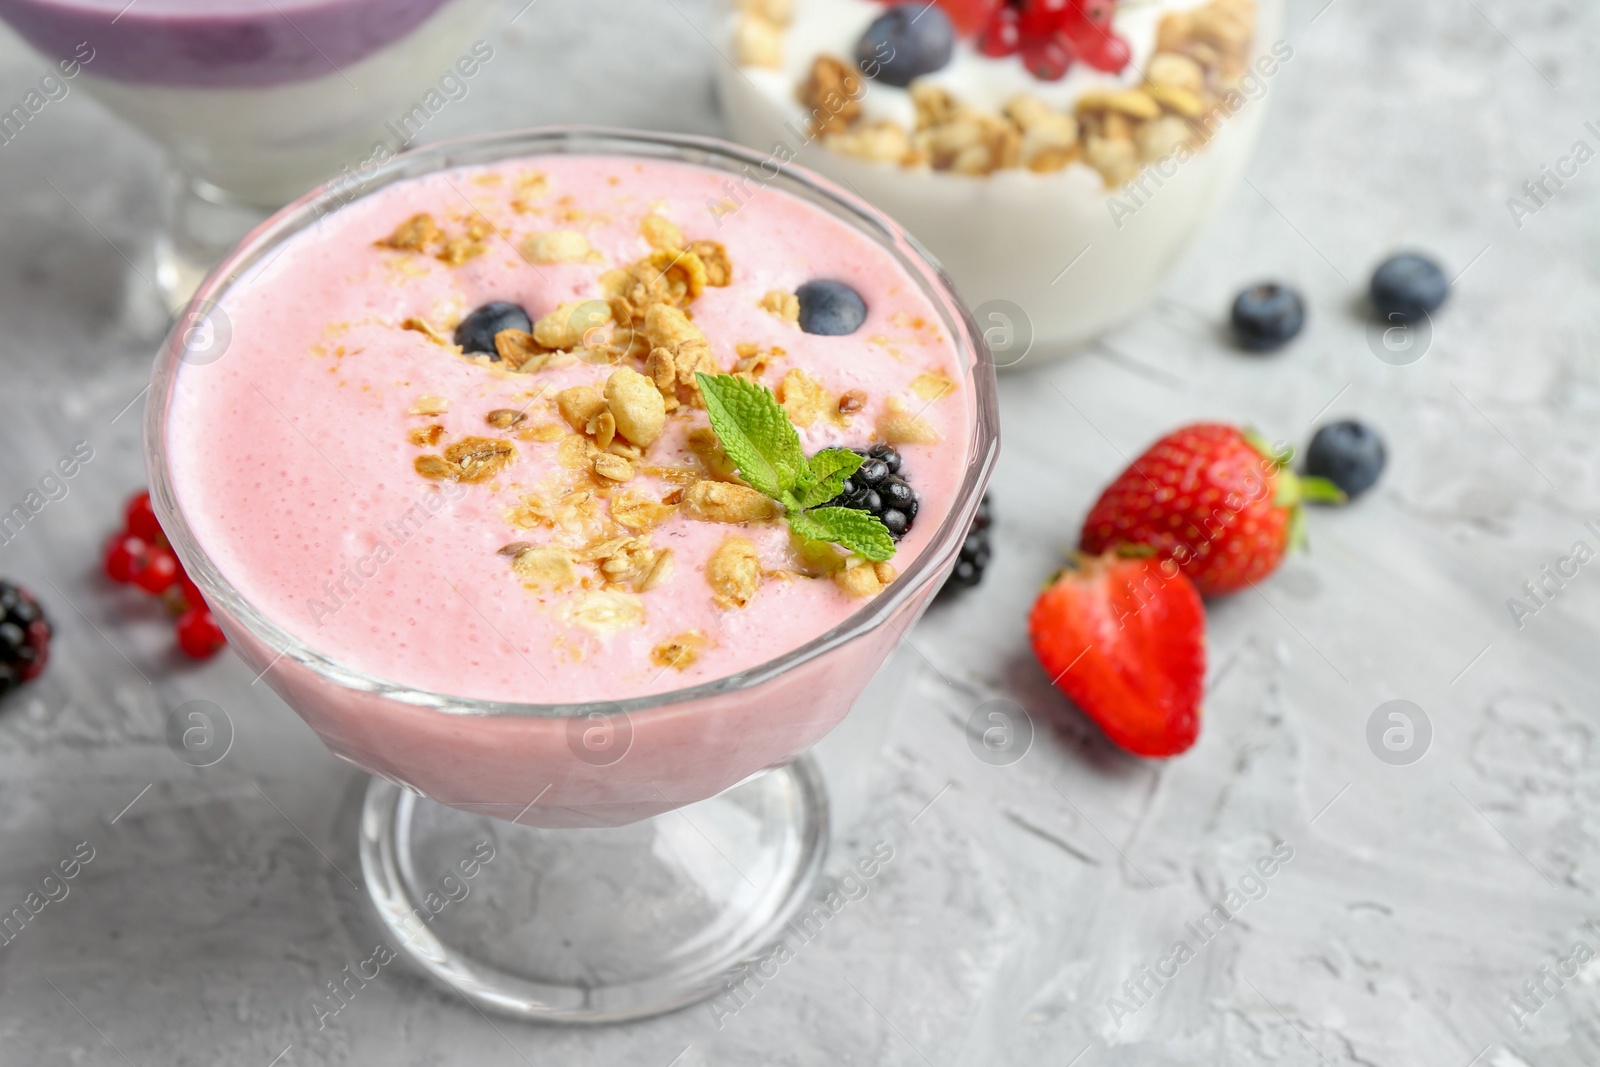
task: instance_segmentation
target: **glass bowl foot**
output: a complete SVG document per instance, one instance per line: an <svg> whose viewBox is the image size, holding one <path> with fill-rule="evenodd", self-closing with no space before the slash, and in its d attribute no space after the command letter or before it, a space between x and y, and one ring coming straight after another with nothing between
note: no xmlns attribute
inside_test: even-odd
<svg viewBox="0 0 1600 1067"><path fill-rule="evenodd" d="M828 802L820 775L808 757L786 767L758 774L718 796L629 826L591 829L543 829L461 811L418 796L381 778L369 783L361 816L360 855L367 890L394 953L485 1011L556 1023L607 1023L652 1016L704 1000L721 991L730 973L774 942L817 883L828 837Z"/></svg>

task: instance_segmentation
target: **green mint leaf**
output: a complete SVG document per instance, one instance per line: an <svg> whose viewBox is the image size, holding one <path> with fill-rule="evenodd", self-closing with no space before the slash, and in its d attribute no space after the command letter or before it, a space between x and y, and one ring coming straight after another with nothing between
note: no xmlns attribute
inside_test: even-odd
<svg viewBox="0 0 1600 1067"><path fill-rule="evenodd" d="M696 374L704 398L711 426L723 448L743 479L755 489L775 499L781 499L785 491L793 488L808 469L795 428L771 392L763 386L731 375Z"/></svg>
<svg viewBox="0 0 1600 1067"><path fill-rule="evenodd" d="M894 542L888 530L876 516L860 509L841 507L821 507L803 511L790 511L787 516L791 529L800 536L813 540L835 543L871 561L882 562L892 557L895 551Z"/></svg>
<svg viewBox="0 0 1600 1067"><path fill-rule="evenodd" d="M824 503L838 496L846 479L855 473L863 461L863 457L847 449L827 447L810 457L806 473L797 485L793 504L785 501L786 506L795 509L811 508Z"/></svg>

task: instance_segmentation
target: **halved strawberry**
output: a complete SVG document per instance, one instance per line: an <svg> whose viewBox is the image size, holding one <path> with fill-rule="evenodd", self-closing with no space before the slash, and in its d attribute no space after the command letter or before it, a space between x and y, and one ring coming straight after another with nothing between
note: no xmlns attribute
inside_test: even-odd
<svg viewBox="0 0 1600 1067"><path fill-rule="evenodd" d="M1344 494L1324 479L1298 476L1287 467L1293 450L1274 451L1261 436L1223 424L1204 423L1184 427L1160 439L1136 460L1103 492L1086 519L1080 539L1081 550L1092 555L1124 546L1147 546L1160 556L1174 560L1204 596L1231 593L1263 578L1276 569L1287 551L1303 542L1302 500L1341 500Z"/></svg>
<svg viewBox="0 0 1600 1067"><path fill-rule="evenodd" d="M1028 623L1034 652L1055 685L1104 730L1112 741L1133 754L1152 757L1172 756L1187 750L1198 736L1205 664L1203 608L1197 590L1173 563L1149 556L1132 558L1111 554L1083 560L1077 568L1065 571L1036 599Z"/></svg>

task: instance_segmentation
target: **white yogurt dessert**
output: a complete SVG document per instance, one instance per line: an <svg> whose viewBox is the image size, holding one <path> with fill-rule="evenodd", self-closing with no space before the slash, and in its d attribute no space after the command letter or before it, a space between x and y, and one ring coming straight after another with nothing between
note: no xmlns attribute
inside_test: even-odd
<svg viewBox="0 0 1600 1067"><path fill-rule="evenodd" d="M976 315L1000 366L1058 356L1123 322L1143 305L1243 171L1262 116L1261 99L1294 51L1277 37L1282 0L941 0L887 4L873 0L739 0L728 18L733 60L718 72L723 105L735 138L784 162L794 158L840 182L896 217L942 261Z"/></svg>

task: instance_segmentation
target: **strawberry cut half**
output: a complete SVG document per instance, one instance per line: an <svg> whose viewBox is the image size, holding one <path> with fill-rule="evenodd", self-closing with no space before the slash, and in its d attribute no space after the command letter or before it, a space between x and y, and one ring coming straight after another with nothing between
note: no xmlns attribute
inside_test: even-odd
<svg viewBox="0 0 1600 1067"><path fill-rule="evenodd" d="M1083 559L1076 568L1062 572L1036 600L1029 618L1030 639L1036 656L1054 683L1122 749L1144 757L1170 757L1190 749L1199 734L1205 667L1204 614L1197 589L1173 563L1150 556L1128 558L1114 553Z"/></svg>

